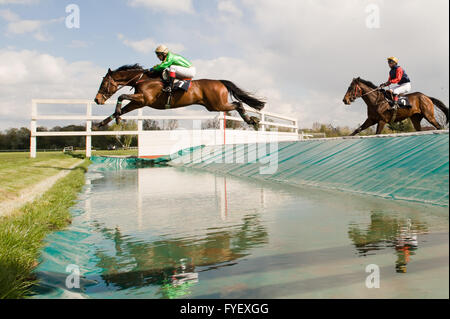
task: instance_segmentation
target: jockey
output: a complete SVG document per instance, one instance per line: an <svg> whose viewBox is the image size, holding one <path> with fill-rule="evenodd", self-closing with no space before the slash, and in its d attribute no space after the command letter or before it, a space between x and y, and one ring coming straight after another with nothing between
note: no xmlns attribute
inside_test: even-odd
<svg viewBox="0 0 450 319"><path fill-rule="evenodd" d="M392 91L394 104L393 108L398 108L398 95L406 93L411 90L411 85L410 80L408 76L404 71L398 64L398 59L395 57L388 57L388 64L391 69L389 74L389 78L387 82L380 85L380 87L384 87L389 86L389 91Z"/></svg>
<svg viewBox="0 0 450 319"><path fill-rule="evenodd" d="M164 45L160 45L156 48L155 52L157 57L163 62L153 67L150 71L163 72L162 76L165 81L167 85L163 89L164 92L172 93L175 78L182 79L191 79L195 76L196 70L188 60L181 56L170 52L168 48Z"/></svg>

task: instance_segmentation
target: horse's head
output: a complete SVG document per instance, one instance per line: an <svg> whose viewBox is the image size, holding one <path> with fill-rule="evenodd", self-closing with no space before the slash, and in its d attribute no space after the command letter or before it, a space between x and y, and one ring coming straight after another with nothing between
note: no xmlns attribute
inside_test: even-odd
<svg viewBox="0 0 450 319"><path fill-rule="evenodd" d="M349 105L353 102L358 98L362 96L363 92L363 91L360 85L360 79L359 77L353 79L343 99L343 103L347 105Z"/></svg>
<svg viewBox="0 0 450 319"><path fill-rule="evenodd" d="M114 78L114 72L109 69L106 75L104 76L101 84L97 94L94 100L96 104L98 104L103 105L113 94L117 92L118 88L118 84Z"/></svg>

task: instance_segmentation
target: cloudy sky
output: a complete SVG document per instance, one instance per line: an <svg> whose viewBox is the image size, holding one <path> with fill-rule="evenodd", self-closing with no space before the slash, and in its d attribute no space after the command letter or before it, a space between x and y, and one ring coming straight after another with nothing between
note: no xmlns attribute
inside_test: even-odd
<svg viewBox="0 0 450 319"><path fill-rule="evenodd" d="M80 98L93 99L102 77L109 67L113 69L125 64L138 63L150 68L158 62L153 52L157 44L164 43L193 62L197 68L198 78L227 79L267 99L267 111L285 114L299 119L301 127L310 127L315 122L354 126L365 121L366 112L362 100L346 107L341 101L353 77L360 76L378 84L387 80L388 68L385 59L389 56L396 55L412 80L413 89L438 98L448 105L449 97L449 0L398 0L394 1L368 0L178 0L0 0L0 131L12 127L29 126L31 98ZM68 28L66 7L71 4L77 5L80 11L80 28ZM177 112L185 113L207 112L197 105Z"/></svg>

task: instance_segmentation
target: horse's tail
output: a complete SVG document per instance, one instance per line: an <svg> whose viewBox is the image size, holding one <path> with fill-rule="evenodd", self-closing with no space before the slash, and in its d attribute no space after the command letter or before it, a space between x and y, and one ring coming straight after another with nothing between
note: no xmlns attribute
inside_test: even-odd
<svg viewBox="0 0 450 319"><path fill-rule="evenodd" d="M444 103L437 99L432 97L429 97L435 106L441 110L445 115L447 120L446 123L449 123L449 108L446 107Z"/></svg>
<svg viewBox="0 0 450 319"><path fill-rule="evenodd" d="M265 102L258 99L252 96L247 92L244 91L238 87L233 83L230 81L224 80L220 80L220 81L227 89L232 96L238 100L244 103L257 110L261 110L265 107Z"/></svg>

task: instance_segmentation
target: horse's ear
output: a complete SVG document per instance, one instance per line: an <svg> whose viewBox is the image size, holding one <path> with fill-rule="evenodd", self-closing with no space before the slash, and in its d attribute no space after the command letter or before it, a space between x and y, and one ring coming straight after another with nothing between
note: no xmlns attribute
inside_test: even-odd
<svg viewBox="0 0 450 319"><path fill-rule="evenodd" d="M358 76L357 80L361 80L360 76L359 78Z"/></svg>
<svg viewBox="0 0 450 319"><path fill-rule="evenodd" d="M108 74L110 74L112 72L110 68L108 68Z"/></svg>

